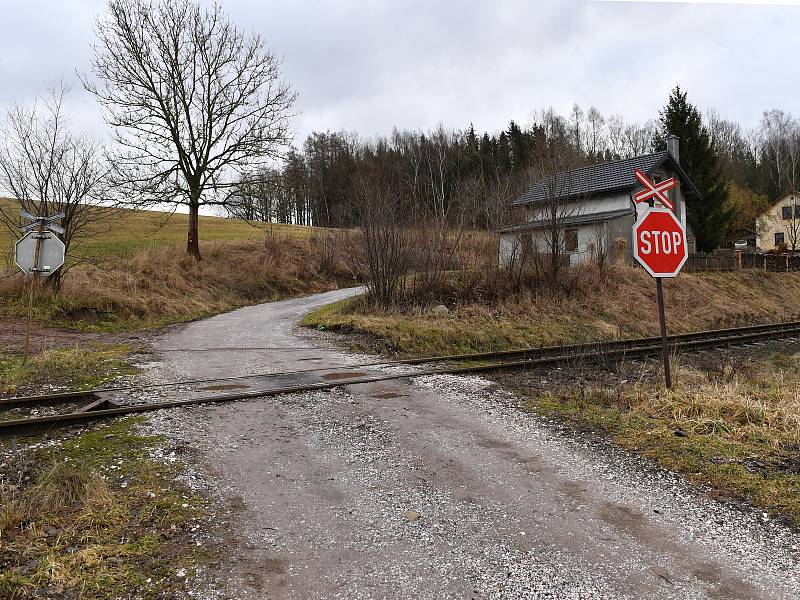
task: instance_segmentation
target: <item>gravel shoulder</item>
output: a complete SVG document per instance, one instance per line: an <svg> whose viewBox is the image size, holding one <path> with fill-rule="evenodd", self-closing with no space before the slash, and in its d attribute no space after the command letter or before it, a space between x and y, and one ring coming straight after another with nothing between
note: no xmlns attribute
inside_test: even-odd
<svg viewBox="0 0 800 600"><path fill-rule="evenodd" d="M154 413L147 427L200 454L193 477L224 506L231 530L216 577L220 587L198 589L195 598L643 598L795 598L800 587L800 535L754 511L744 511L708 498L677 476L588 435L568 433L554 423L520 411L515 398L496 384L480 377L426 376L177 411ZM365 362L365 358L332 349L318 332L299 332L294 325L306 311L354 292L342 290L305 298L250 307L175 329L152 341L162 360L147 365L146 374L152 381L293 370Z"/></svg>

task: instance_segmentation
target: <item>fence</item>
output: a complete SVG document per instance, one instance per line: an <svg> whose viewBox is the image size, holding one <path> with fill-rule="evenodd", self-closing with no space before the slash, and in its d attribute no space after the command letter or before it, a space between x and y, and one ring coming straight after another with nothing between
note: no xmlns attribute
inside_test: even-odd
<svg viewBox="0 0 800 600"><path fill-rule="evenodd" d="M733 255L727 255L698 254L690 255L684 267L684 271L691 272L712 271L727 272L748 269L756 269L777 272L783 272L800 271L800 255L794 254L755 254L738 252Z"/></svg>

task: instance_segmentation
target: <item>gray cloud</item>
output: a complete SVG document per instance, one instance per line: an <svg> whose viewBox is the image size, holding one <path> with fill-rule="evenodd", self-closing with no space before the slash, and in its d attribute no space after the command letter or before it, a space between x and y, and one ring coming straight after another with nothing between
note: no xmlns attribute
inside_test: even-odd
<svg viewBox="0 0 800 600"><path fill-rule="evenodd" d="M251 0L222 0L225 8L237 25L262 35L284 62L284 74L300 93L296 126L299 142L313 129L354 130L365 136L389 132L392 126L427 129L439 123L461 128L473 121L478 129L500 129L512 118L525 123L534 109L550 106L565 113L575 100L585 108L593 104L606 114L619 113L637 121L655 116L675 82L689 90L690 99L703 108L710 106L748 126L756 124L764 108L780 107L792 112L800 84L796 76L796 32L800 23L800 7L784 6L665 4L617 2L430 1L356 2L351 0L274 2ZM74 71L88 71L94 17L104 9L103 0L0 0L0 111L14 101L27 101L61 75L76 83ZM71 105L76 126L103 136L104 130L97 105L76 86Z"/></svg>

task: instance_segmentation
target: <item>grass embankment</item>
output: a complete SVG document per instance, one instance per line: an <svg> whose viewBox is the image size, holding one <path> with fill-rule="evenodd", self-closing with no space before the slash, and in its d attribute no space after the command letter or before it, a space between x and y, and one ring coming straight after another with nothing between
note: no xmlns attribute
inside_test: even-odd
<svg viewBox="0 0 800 600"><path fill-rule="evenodd" d="M431 308L411 307L385 312L375 310L358 298L319 309L305 318L302 324L367 335L364 347L407 356L420 356L496 350L614 338L656 335L658 331L655 284L642 269L618 268L606 279L599 279L589 270L577 279L579 287L566 296L532 295L515 302L510 301L491 306L477 304L451 305L449 314L437 316ZM800 273L769 273L755 270L735 273L684 274L674 280L664 281L668 328L673 333L791 319L800 316Z"/></svg>
<svg viewBox="0 0 800 600"><path fill-rule="evenodd" d="M94 344L86 347L48 350L32 356L28 361L24 361L20 355L14 354L0 353L0 394L15 394L24 389L41 389L45 385L50 389L68 388L74 390L88 389L98 387L121 376L134 374L135 370L124 360L125 355L130 352L130 348L125 345Z"/></svg>
<svg viewBox="0 0 800 600"><path fill-rule="evenodd" d="M528 410L551 417L556 416L578 427L603 432L617 444L654 460L666 468L683 474L694 483L712 488L717 495L743 499L756 506L787 516L800 526L800 353L790 352L753 356L741 354L717 355L704 360L719 360L719 364L676 364L676 386L668 391L660 383L659 371L654 369L648 381L640 379L633 366L624 367L615 382L587 382L532 394L528 385L519 385L518 392L525 398L524 405Z"/></svg>
<svg viewBox="0 0 800 600"><path fill-rule="evenodd" d="M151 453L162 442L156 437L138 434L135 427L142 417L124 419L83 433L58 445L29 450L12 449L7 440L0 445L3 461L0 472L0 597L18 600L37 597L102 599L122 597L153 598L175 597L195 571L210 560L213 551L191 539L202 532L207 510L207 502L175 484L178 468L173 464L151 458Z"/></svg>
<svg viewBox="0 0 800 600"><path fill-rule="evenodd" d="M69 271L58 294L48 293L46 289L38 296L34 315L38 322L87 331L116 331L152 328L211 315L250 304L334 289L348 276L331 268L321 259L313 239L301 239L287 235L270 235L261 239L202 243L203 260L197 261L187 257L182 246L149 247L120 256L110 256L100 265L80 264ZM22 275L0 279L0 315L21 316L27 312L27 285Z"/></svg>

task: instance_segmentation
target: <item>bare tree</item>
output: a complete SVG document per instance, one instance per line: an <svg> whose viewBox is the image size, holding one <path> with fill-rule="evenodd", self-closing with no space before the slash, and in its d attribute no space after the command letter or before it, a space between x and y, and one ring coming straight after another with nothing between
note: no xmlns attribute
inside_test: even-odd
<svg viewBox="0 0 800 600"><path fill-rule="evenodd" d="M593 227L593 239L591 242L591 248L592 258L596 267L601 275L605 274L608 267L610 256L612 250L609 232L609 224L605 221L598 221Z"/></svg>
<svg viewBox="0 0 800 600"><path fill-rule="evenodd" d="M409 208L403 198L400 175L396 166L386 159L374 158L356 176L353 209L353 220L356 224L356 232L348 232L349 258L358 271L367 274L369 296L376 305L385 309L390 307L401 290L409 266L408 253L412 232L409 226Z"/></svg>
<svg viewBox="0 0 800 600"><path fill-rule="evenodd" d="M789 249L793 252L797 251L800 244L800 217L797 213L796 206L792 218L786 223L786 229Z"/></svg>
<svg viewBox="0 0 800 600"><path fill-rule="evenodd" d="M622 153L623 157L630 157L642 155L650 151L653 145L653 140L657 129L654 120L648 120L643 126L635 122L625 127L624 132L624 149Z"/></svg>
<svg viewBox="0 0 800 600"><path fill-rule="evenodd" d="M582 137L582 132L584 125L584 112L577 103L574 103L569 116L569 121L571 129L573 141L577 149L582 149L585 143Z"/></svg>
<svg viewBox="0 0 800 600"><path fill-rule="evenodd" d="M529 175L539 189L539 198L534 208L533 220L537 223L532 242L534 255L540 262L541 269L550 288L554 290L558 287L563 268L569 264L569 253L576 250L577 239L570 239L574 231L567 228L570 219L581 214L585 195L582 189L585 182L580 181L580 174L574 170L580 163L580 152L571 142L562 120L544 115L545 119L542 123L548 135L535 149Z"/></svg>
<svg viewBox="0 0 800 600"><path fill-rule="evenodd" d="M278 59L266 49L263 39L257 35L247 36L229 22L217 4L205 9L192 0L163 0L155 4L144 0L108 0L108 15L96 23L98 41L94 46L93 71L99 82L84 77L85 88L96 96L104 108L106 121L114 127L114 140L119 148L112 157L114 184L120 188L125 203L140 206L169 203L189 209L188 253L199 259L198 215L201 205L226 205L228 188L237 184L235 177L273 160L288 139L288 116L296 96L280 78Z"/></svg>
<svg viewBox="0 0 800 600"><path fill-rule="evenodd" d="M82 239L98 231L100 223L109 216L110 209L104 202L106 166L102 158L102 150L98 143L88 138L71 133L69 120L65 114L64 105L69 89L62 81L51 87L47 95L28 106L16 105L8 113L0 128L3 140L0 149L0 186L19 201L19 206L0 204L0 221L14 235L19 234L20 218L19 207L36 216L50 216L60 213L65 214L60 222L65 231L62 238L68 253L72 253ZM57 289L66 270L62 269L47 279Z"/></svg>
<svg viewBox="0 0 800 600"><path fill-rule="evenodd" d="M614 157L622 157L625 151L625 127L622 115L611 115L607 120L608 148Z"/></svg>
<svg viewBox="0 0 800 600"><path fill-rule="evenodd" d="M589 110L587 116L587 149L592 158L596 160L603 150L605 145L605 140L603 130L605 120L601 113L593 105Z"/></svg>
<svg viewBox="0 0 800 600"><path fill-rule="evenodd" d="M777 109L765 111L762 117L759 134L768 159L772 164L772 170L777 190L781 192L796 189L800 183L797 178L800 174L800 123L789 114Z"/></svg>

